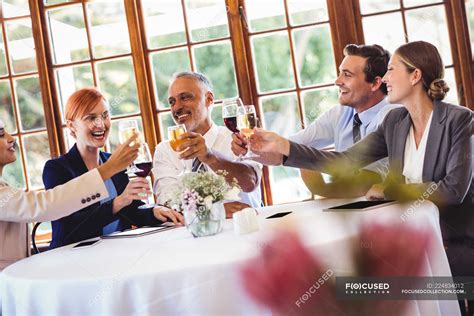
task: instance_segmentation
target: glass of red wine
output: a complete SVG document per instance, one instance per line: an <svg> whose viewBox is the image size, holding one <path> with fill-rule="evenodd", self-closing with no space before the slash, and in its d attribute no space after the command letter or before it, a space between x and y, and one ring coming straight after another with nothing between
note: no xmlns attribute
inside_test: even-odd
<svg viewBox="0 0 474 316"><path fill-rule="evenodd" d="M237 99L232 99L224 100L222 108L222 116L226 127L235 134L237 134L240 132L237 125L237 113L239 108L243 107L243 103L241 99L239 98L235 98ZM239 155L239 157L237 157L236 161L240 161L242 159L242 155Z"/></svg>
<svg viewBox="0 0 474 316"><path fill-rule="evenodd" d="M224 102L222 108L222 115L224 122L225 126L231 131L234 133L239 133L239 129L237 127L237 111L240 106L244 106L240 98L236 99L224 100Z"/></svg>
<svg viewBox="0 0 474 316"><path fill-rule="evenodd" d="M139 150L138 155L135 161L134 162L135 166L140 170L133 173L138 177L146 178L150 175L152 167L152 157L148 146L147 143L143 142L140 147ZM140 209L147 209L152 208L156 205L147 203L138 207Z"/></svg>

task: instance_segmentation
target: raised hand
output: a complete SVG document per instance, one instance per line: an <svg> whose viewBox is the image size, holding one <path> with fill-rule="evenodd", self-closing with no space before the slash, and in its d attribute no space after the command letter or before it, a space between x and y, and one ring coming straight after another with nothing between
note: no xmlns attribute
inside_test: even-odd
<svg viewBox="0 0 474 316"><path fill-rule="evenodd" d="M273 132L267 131L259 128L255 128L253 134L250 139L251 150L258 154L259 153L276 153L284 155L288 155L290 146L288 140L284 138Z"/></svg>
<svg viewBox="0 0 474 316"><path fill-rule="evenodd" d="M137 158L140 145L139 142L134 142L138 138L138 134L136 134L130 138L122 144L117 147L106 163L98 167L98 170L104 180L108 179L117 173L125 169ZM133 141L134 145L130 145Z"/></svg>
<svg viewBox="0 0 474 316"><path fill-rule="evenodd" d="M233 135L232 133L232 138L231 149L236 156L242 156L246 154L248 150L247 149L247 140L241 134L235 133Z"/></svg>
<svg viewBox="0 0 474 316"><path fill-rule="evenodd" d="M180 152L179 157L181 159L186 159L184 160L198 158L201 162L205 163L209 159L210 153L205 142L204 138L201 134L192 132L188 132L180 135L179 139L183 141L180 144L177 148L177 151Z"/></svg>
<svg viewBox="0 0 474 316"><path fill-rule="evenodd" d="M128 184L124 191L114 200L113 205L113 209L114 213L119 211L123 208L131 204L135 200L141 200L145 194L146 195L151 194L148 181L144 178L139 177L131 180Z"/></svg>

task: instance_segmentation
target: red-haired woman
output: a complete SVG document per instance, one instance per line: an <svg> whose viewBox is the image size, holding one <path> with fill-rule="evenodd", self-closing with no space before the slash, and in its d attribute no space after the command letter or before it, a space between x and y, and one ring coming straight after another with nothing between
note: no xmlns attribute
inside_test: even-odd
<svg viewBox="0 0 474 316"><path fill-rule="evenodd" d="M105 182L109 195L109 199L100 201L73 214L52 222L52 240L50 248L54 248L116 231L123 230L135 226L148 226L157 225L170 218L175 223L183 222L182 216L174 211L163 211L158 208L143 211L136 208L144 203L139 200L142 193L149 193L148 182L140 177L130 182L124 170ZM46 163L43 173L43 179L46 189L53 188L85 173L105 163L111 154L100 151L107 141L111 124L108 105L103 95L96 88L84 88L73 93L68 100L65 111L66 123L76 143L69 152L56 159L51 160Z"/></svg>

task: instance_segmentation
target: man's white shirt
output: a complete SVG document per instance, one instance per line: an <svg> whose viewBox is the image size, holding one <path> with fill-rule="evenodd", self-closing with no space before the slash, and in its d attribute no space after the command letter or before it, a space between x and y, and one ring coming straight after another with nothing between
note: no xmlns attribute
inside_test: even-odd
<svg viewBox="0 0 474 316"><path fill-rule="evenodd" d="M153 163L154 187L154 191L157 196L159 203L168 200L170 194L177 184L179 180L178 174L184 170L183 161L179 159L178 154L171 147L169 141L159 143L156 148ZM208 132L203 136L207 146L211 151L228 160L232 161L237 158L233 153L231 149L232 136L232 132L225 127L213 124ZM260 185L253 191L248 193L240 192L241 202L246 203L254 207L261 207L261 196ZM262 165L253 161L246 160L241 162L252 167L256 174L258 179L259 184L262 173ZM187 170L192 170L192 159L184 160ZM208 166L207 170L213 172Z"/></svg>

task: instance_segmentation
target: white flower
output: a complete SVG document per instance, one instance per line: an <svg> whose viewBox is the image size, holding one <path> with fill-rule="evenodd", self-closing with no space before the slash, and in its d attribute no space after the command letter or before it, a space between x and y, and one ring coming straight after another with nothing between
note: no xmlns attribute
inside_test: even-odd
<svg viewBox="0 0 474 316"><path fill-rule="evenodd" d="M198 208L202 207L210 209L213 203L225 200L240 200L239 194L240 192L240 188L235 177L232 181L227 182L225 177L227 173L219 170L217 173L207 172L188 173L183 176L172 190L172 195L166 198L167 203L171 205L178 205L180 210L194 204Z"/></svg>
<svg viewBox="0 0 474 316"><path fill-rule="evenodd" d="M209 209L211 209L213 202L213 197L210 195L204 198L204 205Z"/></svg>
<svg viewBox="0 0 474 316"><path fill-rule="evenodd" d="M224 200L231 201L241 200L240 199L240 195L239 197L240 191L238 187L232 187L232 189L224 193Z"/></svg>

